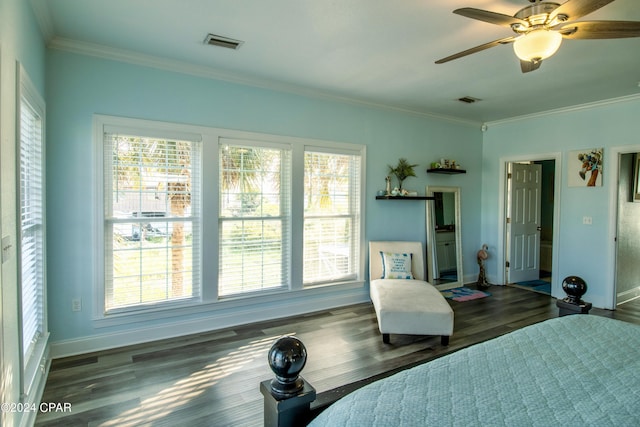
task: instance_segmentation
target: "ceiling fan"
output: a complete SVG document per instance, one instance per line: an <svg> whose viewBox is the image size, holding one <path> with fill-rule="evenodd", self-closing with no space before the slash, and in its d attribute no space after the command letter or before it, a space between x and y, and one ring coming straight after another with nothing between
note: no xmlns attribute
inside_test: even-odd
<svg viewBox="0 0 640 427"><path fill-rule="evenodd" d="M438 60L435 64L440 64L491 48L498 45L513 43L515 53L520 60L522 73L533 71L539 68L542 61L556 53L563 39L604 39L640 37L640 21L574 21L574 20L593 12L615 0L569 0L562 4L538 0L528 0L532 4L516 12L514 16L473 8L463 8L452 11L453 13L470 18L510 28L517 34L477 46Z"/></svg>

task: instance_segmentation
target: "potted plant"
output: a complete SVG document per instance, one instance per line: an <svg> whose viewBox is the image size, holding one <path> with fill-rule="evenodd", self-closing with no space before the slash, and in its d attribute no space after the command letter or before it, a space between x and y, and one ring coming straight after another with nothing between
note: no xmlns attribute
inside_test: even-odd
<svg viewBox="0 0 640 427"><path fill-rule="evenodd" d="M389 173L395 175L398 180L399 185L399 189L402 190L403 181L408 177L416 176L414 169L414 167L419 166L416 164L409 164L406 158L400 158L397 165L394 167L388 165L389 169Z"/></svg>

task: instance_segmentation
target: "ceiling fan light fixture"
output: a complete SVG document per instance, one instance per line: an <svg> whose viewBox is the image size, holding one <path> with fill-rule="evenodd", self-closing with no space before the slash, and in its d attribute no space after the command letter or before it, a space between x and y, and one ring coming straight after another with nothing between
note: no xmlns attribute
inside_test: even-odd
<svg viewBox="0 0 640 427"><path fill-rule="evenodd" d="M557 32L545 29L536 29L516 39L513 45L515 53L520 60L527 61L540 61L550 57L556 53L560 46L562 41L562 35Z"/></svg>

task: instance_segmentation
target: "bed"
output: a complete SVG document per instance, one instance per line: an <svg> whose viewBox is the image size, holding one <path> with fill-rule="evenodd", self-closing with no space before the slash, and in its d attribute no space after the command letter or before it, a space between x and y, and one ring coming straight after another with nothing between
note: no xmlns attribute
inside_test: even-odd
<svg viewBox="0 0 640 427"><path fill-rule="evenodd" d="M334 403L311 422L310 426L432 426L450 425L465 426L636 426L640 425L640 326L594 315L572 315L552 319L520 329L503 336L478 344L364 386Z"/></svg>

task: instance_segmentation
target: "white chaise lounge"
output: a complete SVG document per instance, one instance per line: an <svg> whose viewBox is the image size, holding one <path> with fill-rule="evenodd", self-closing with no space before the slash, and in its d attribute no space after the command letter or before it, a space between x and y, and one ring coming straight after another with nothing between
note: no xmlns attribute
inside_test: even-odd
<svg viewBox="0 0 640 427"><path fill-rule="evenodd" d="M370 295L374 306L379 327L384 343L390 343L390 334L425 335L440 335L442 345L448 345L449 339L453 332L454 313L447 301L435 287L424 280L423 248L421 242L379 241L370 241L369 246ZM412 254L403 258L401 254ZM403 263L407 271L403 271ZM404 260L409 259L408 265Z"/></svg>

